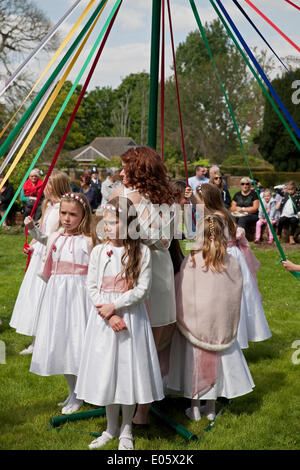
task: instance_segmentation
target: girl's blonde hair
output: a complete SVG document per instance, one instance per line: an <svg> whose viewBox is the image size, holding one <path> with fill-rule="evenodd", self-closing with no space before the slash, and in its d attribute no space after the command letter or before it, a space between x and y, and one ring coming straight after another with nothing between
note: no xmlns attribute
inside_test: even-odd
<svg viewBox="0 0 300 470"><path fill-rule="evenodd" d="M224 259L226 254L227 240L224 232L225 228L225 225L222 219L222 217L215 214L211 214L204 217L204 241L202 249L202 255L204 263L202 267L217 272L222 272L226 267L224 263ZM196 251L191 250L191 258L193 266L195 267L195 256Z"/></svg>
<svg viewBox="0 0 300 470"><path fill-rule="evenodd" d="M206 213L212 213L217 212L221 213L228 227L229 233L234 240L236 236L236 225L229 211L225 207L223 203L221 191L219 189L215 184L205 183L198 186L196 190L196 197L202 201L203 201L206 211Z"/></svg>
<svg viewBox="0 0 300 470"><path fill-rule="evenodd" d="M71 189L68 175L64 173L54 169L50 177L49 177L47 185L50 184L51 188L52 197L56 199L60 200L62 195L66 193L71 192ZM52 201L52 198L46 198L45 198L42 205L42 211L41 222L42 222L48 203Z"/></svg>
<svg viewBox="0 0 300 470"><path fill-rule="evenodd" d="M82 218L80 223L78 227L78 232L88 237L91 237L94 247L97 242L97 238L94 223L92 218L92 214L88 199L84 194L72 193L69 192L63 195L61 199L61 205L64 201L68 202L72 202L76 204L81 208L82 214ZM76 195L78 195L78 199L76 199ZM58 225L61 226L61 223Z"/></svg>
<svg viewBox="0 0 300 470"><path fill-rule="evenodd" d="M108 204L104 206L104 211L108 211L114 214L120 222L127 225L121 228L123 234L126 233L126 237L122 238L124 248L124 252L121 259L123 269L120 273L121 277L124 273L126 279L127 289L132 289L137 283L140 274L142 253L141 248L141 239L136 237L132 238L130 234L130 225L135 227L135 234L140 232L137 222L137 212L132 202L128 198L122 197L116 197L110 200ZM107 238L104 242L108 243L109 239ZM126 214L126 220L124 217ZM125 227L126 231L124 231Z"/></svg>

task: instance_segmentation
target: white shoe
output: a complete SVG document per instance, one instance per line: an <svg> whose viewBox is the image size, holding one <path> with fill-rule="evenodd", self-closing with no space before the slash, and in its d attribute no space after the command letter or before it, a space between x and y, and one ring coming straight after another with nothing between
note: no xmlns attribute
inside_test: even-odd
<svg viewBox="0 0 300 470"><path fill-rule="evenodd" d="M62 408L62 414L71 414L74 412L78 411L81 407L83 403L83 401L81 400L76 400L76 402L72 402L70 401L66 406Z"/></svg>
<svg viewBox="0 0 300 470"><path fill-rule="evenodd" d="M91 442L88 447L90 448L88 449L93 449L102 447L107 444L110 440L114 438L111 434L106 431L103 431L102 435L100 436L96 439Z"/></svg>
<svg viewBox="0 0 300 470"><path fill-rule="evenodd" d="M185 411L186 416L193 421L199 421L201 420L201 416L200 411L197 407L196 410L198 411L193 411L192 408L187 408Z"/></svg>
<svg viewBox="0 0 300 470"><path fill-rule="evenodd" d="M209 421L213 421L214 420L216 416L215 412L211 411L207 412L206 407L206 405L202 405L201 407L200 405L200 412L201 414L205 414L205 415Z"/></svg>
<svg viewBox="0 0 300 470"><path fill-rule="evenodd" d="M69 403L71 396L71 395L70 393L64 402L59 402L58 405L60 407L64 407Z"/></svg>
<svg viewBox="0 0 300 470"><path fill-rule="evenodd" d="M34 346L33 345L32 343L30 346L27 346L29 347L23 350L18 354L22 355L29 355L33 353Z"/></svg>
<svg viewBox="0 0 300 470"><path fill-rule="evenodd" d="M118 450L134 450L134 448L133 437L129 435L128 436L124 435L119 438L119 443Z"/></svg>

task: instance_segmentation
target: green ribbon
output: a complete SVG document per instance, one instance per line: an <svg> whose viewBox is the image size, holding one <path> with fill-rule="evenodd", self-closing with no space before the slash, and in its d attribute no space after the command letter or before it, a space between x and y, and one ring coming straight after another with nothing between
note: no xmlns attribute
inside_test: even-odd
<svg viewBox="0 0 300 470"><path fill-rule="evenodd" d="M238 138L246 163L248 167L253 184L264 214L273 236L277 247L283 261L287 260L285 254L278 239L261 199L260 194L255 182L241 136L239 130L232 107L230 103L225 89L217 67L209 44L195 4L193 0L189 0L198 26L203 40L209 55L224 96L235 128L237 133ZM240 51L241 51L220 13L212 0L210 0L211 5L212 4L230 36L233 38L235 43ZM295 271L293 273L291 270L291 274L299 280L300 280L300 273ZM251 69L252 67L248 64ZM262 86L264 90L264 86L262 85Z"/></svg>
<svg viewBox="0 0 300 470"><path fill-rule="evenodd" d="M24 113L14 128L10 133L0 148L0 158L1 158L26 121L31 115L42 98L51 84L56 78L59 73L67 62L74 51L84 36L91 26L97 15L105 3L106 0L102 0L100 4L96 9L84 27L67 52L44 85L37 95L33 101Z"/></svg>
<svg viewBox="0 0 300 470"><path fill-rule="evenodd" d="M15 194L6 211L3 217L0 222L0 228L12 206L21 190L31 171L35 167L36 163L49 139L59 120L67 105L79 82L94 54L105 32L108 27L111 20L118 7L122 0L117 0L109 15L95 43L88 56L77 77L64 102L59 111L48 132L35 157L27 171Z"/></svg>

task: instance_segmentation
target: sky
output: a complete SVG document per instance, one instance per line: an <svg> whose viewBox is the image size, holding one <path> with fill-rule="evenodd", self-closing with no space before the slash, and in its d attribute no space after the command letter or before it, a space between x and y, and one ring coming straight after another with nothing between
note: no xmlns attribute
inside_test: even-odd
<svg viewBox="0 0 300 470"><path fill-rule="evenodd" d="M115 89L127 75L144 71L149 72L152 4L152 0L124 0L100 60L89 87L89 91L96 87L110 86ZM284 0L252 0L254 4L298 45L300 45L300 11L291 6ZM170 0L173 22L175 46L184 41L189 33L197 28L189 0ZM296 56L300 57L298 52L256 13L252 9L244 0L240 0L240 3L280 57ZM231 0L222 1L252 50L255 46L259 50L266 49L265 44L242 15ZM48 17L55 24L76 0L32 0ZM114 0L108 0L105 12L96 29L97 33L93 34L85 49L81 59L77 63L69 78L74 81L97 36L108 14L115 2ZM195 0L202 23L209 22L216 18L216 13L208 0ZM89 1L83 0L75 11L59 29L61 38L65 37ZM51 57L39 52L38 59L35 59L31 69L36 78ZM172 60L169 30L167 23L166 28L166 75L172 74L170 67ZM280 63L275 59L278 74L284 70ZM293 0L296 4L300 6L300 0ZM86 76L84 75L81 84Z"/></svg>

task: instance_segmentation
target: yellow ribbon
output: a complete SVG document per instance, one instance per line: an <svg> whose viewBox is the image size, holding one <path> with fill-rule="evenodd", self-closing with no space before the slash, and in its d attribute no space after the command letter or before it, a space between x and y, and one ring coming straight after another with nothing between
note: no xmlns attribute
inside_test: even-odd
<svg viewBox="0 0 300 470"><path fill-rule="evenodd" d="M107 0L95 19L91 27L83 41L64 74L59 81L44 107L41 113L22 146L10 167L0 184L0 189L2 188L26 150L49 111L52 105L59 93L66 79L73 67L78 58L98 21L106 5L108 0Z"/></svg>
<svg viewBox="0 0 300 470"><path fill-rule="evenodd" d="M31 95L44 76L50 68L61 52L65 47L78 28L97 0L91 0L87 6L70 31L65 39L61 44L41 75L29 93L26 97L21 105L10 120L4 129L0 132L0 139L18 114L23 106L27 100Z"/></svg>

